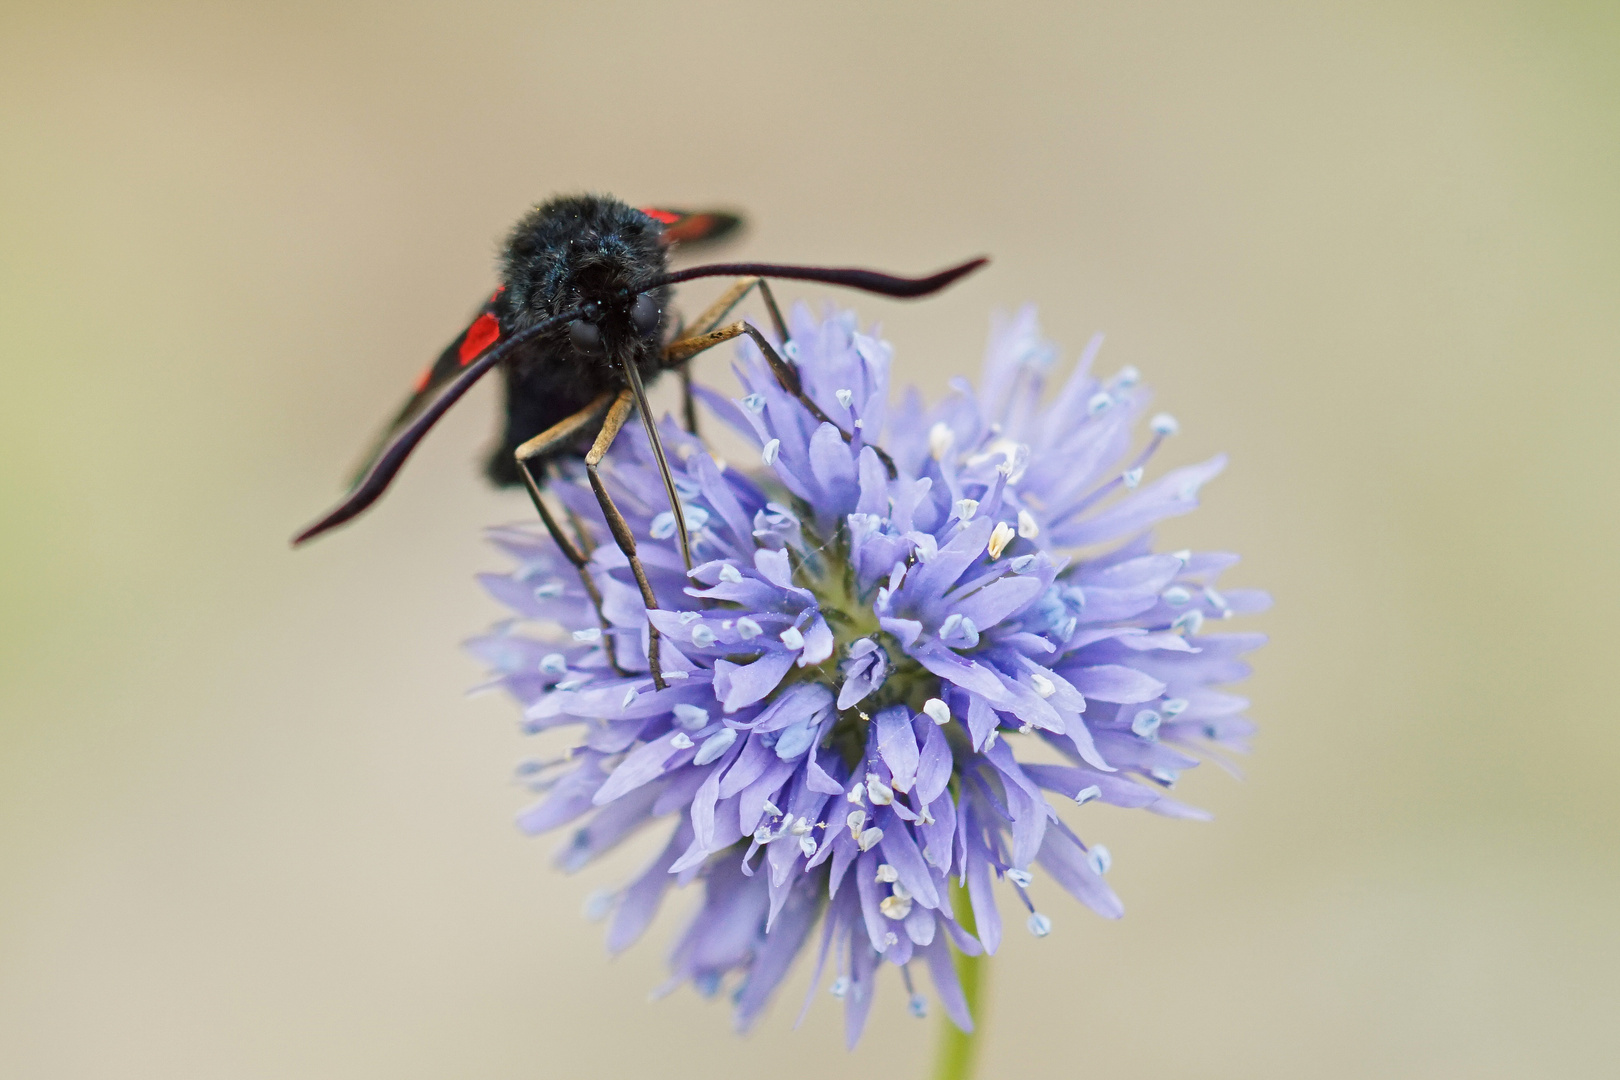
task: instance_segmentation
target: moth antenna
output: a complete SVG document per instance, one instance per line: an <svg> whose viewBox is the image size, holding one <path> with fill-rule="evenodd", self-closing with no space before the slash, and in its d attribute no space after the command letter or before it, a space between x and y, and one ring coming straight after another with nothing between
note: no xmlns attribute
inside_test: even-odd
<svg viewBox="0 0 1620 1080"><path fill-rule="evenodd" d="M988 257L979 257L924 277L909 278L866 269L759 263L719 263L696 266L662 275L637 289L641 292L701 277L722 276L748 276L809 281L841 286L898 298L916 298L942 290L961 278L988 263Z"/></svg>
<svg viewBox="0 0 1620 1080"><path fill-rule="evenodd" d="M350 520L366 510L384 493L419 442L441 417L478 381L519 345L582 316L578 308L522 329L486 352L457 376L420 416L399 434L378 457L366 475L334 509L293 537L292 544L296 547Z"/></svg>

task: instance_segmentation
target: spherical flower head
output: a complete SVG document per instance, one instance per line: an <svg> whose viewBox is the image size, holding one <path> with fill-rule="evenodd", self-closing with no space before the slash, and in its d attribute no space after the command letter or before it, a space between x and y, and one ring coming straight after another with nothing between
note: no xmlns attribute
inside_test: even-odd
<svg viewBox="0 0 1620 1080"><path fill-rule="evenodd" d="M739 1029L756 1020L799 952L817 938L811 993L828 976L845 1009L848 1043L859 1039L883 965L900 967L915 1014L927 1011L912 968L926 967L942 1011L966 1031L972 1027L950 952L995 952L1004 930L993 883L1003 880L1026 908L1024 926L1044 938L1056 922L1034 904L1059 888L1110 919L1124 910L1106 880L1111 853L1083 839L1084 804L1096 801L1184 818L1205 816L1164 794L1210 747L1244 750L1246 702L1213 688L1248 675L1240 655L1262 643L1260 635L1211 632L1223 620L1265 607L1264 593L1215 588L1234 555L1187 551L1155 553L1149 527L1191 509L1223 457L1149 478L1146 468L1176 422L1154 416L1143 448L1132 451L1149 396L1130 368L1103 382L1090 373L1099 338L1049 402L1042 404L1054 356L1029 310L995 324L980 388L954 379L950 397L928 411L916 393L889 401L890 348L842 312L818 321L799 306L782 352L796 364L810 406L782 387L753 343L739 348L737 398L698 388L709 410L752 442L759 464L747 469L715 460L701 441L667 421L662 426L697 565L686 573L665 491L644 437L627 427L604 466L605 481L632 529L659 607L649 612L587 486L575 476L551 487L590 546L589 566L578 572L537 526L495 529L492 537L518 567L482 581L518 617L471 644L523 706L527 731L579 726L582 740L565 760L523 769L540 798L519 820L532 833L573 825L558 860L574 871L641 829L661 822L668 840L647 869L600 905L613 951L641 936L670 888L701 881L705 899L673 951L671 984L731 993ZM649 675L650 630L660 634L664 690Z"/></svg>

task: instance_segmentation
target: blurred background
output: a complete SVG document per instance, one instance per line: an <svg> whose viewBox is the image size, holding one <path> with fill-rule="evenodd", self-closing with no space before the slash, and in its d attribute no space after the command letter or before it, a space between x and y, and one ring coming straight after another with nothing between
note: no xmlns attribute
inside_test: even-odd
<svg viewBox="0 0 1620 1080"><path fill-rule="evenodd" d="M491 287L496 240L530 203L558 192L600 188L637 203L745 208L753 225L736 256L862 264L916 273L986 251L993 267L925 304L853 300L896 346L898 376L938 395L951 374L975 373L991 310L1034 301L1067 360L1105 329L1104 372L1135 363L1184 425L1160 467L1229 451L1234 464L1163 540L1245 554L1230 582L1274 592L1249 693L1262 729L1242 783L1206 766L1181 789L1217 817L1203 825L1097 809L1128 916L1114 924L1063 901L1047 940L1013 934L995 967L986 1077L1600 1077L1620 1070L1619 735L1611 678L1620 372L1620 8L1558 3L904 4L103 4L11 2L0 13L0 792L0 1075L28 1078L702 1076L922 1076L933 1039L890 979L859 1051L846 1055L830 997L794 1032L803 969L751 1037L732 1036L726 1008L686 992L650 1003L680 910L611 964L580 905L638 865L640 849L570 878L549 865L556 838L522 839L511 766L529 751L505 699L463 695L483 674L458 644L499 615L471 576L502 563L479 532L526 509L474 479L496 408L488 385L437 429L385 503L358 525L293 555L286 537L328 504L373 429ZM683 286L689 311L719 287Z"/></svg>

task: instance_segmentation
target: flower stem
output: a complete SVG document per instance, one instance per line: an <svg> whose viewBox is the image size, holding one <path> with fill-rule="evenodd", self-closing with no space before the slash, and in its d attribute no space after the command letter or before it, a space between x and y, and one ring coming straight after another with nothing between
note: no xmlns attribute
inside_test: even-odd
<svg viewBox="0 0 1620 1080"><path fill-rule="evenodd" d="M941 1031L933 1080L972 1080L976 1072L979 1044L985 1025L983 994L987 973L984 954L973 956L953 950L956 973L975 1029L970 1033L961 1032L947 1017L941 1016ZM967 891L959 882L954 888L953 905L960 925L970 933L977 932Z"/></svg>

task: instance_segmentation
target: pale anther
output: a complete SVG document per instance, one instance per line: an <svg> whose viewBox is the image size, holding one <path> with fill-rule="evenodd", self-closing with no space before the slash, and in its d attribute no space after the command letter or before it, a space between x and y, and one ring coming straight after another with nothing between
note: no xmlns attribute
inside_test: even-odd
<svg viewBox="0 0 1620 1080"><path fill-rule="evenodd" d="M1074 799L1077 804L1083 804L1101 797L1101 790L1099 786L1095 785L1090 785L1075 794Z"/></svg>
<svg viewBox="0 0 1620 1080"><path fill-rule="evenodd" d="M853 400L853 394L851 390L847 389L840 389L835 392L835 396L841 406L848 410L852 406Z"/></svg>
<svg viewBox="0 0 1620 1080"><path fill-rule="evenodd" d="M802 649L805 643L801 631L795 627L790 627L779 635L780 639L789 650L797 650Z"/></svg>
<svg viewBox="0 0 1620 1080"><path fill-rule="evenodd" d="M947 704L940 698L930 698L924 703L923 711L936 725L943 726L949 723L951 716Z"/></svg>
<svg viewBox="0 0 1620 1080"><path fill-rule="evenodd" d="M1018 535L1026 539L1035 539L1039 534L1040 530L1038 525L1027 509L1020 509L1017 518L1018 524L1017 529Z"/></svg>
<svg viewBox="0 0 1620 1080"><path fill-rule="evenodd" d="M764 465L769 466L774 465L780 449L780 439L773 438L766 443L763 448L761 454L761 458Z"/></svg>
<svg viewBox="0 0 1620 1080"><path fill-rule="evenodd" d="M998 559L1007 546L1016 536L1015 530L1005 522L998 522L989 539L988 546L988 552L992 560Z"/></svg>
<svg viewBox="0 0 1620 1080"><path fill-rule="evenodd" d="M676 732L670 741L670 745L674 748L683 750L692 747L694 744L692 739L684 732Z"/></svg>
<svg viewBox="0 0 1620 1080"><path fill-rule="evenodd" d="M1015 869L1010 869L1005 872L1005 876L1008 880L1021 887L1028 888L1032 882L1032 875L1026 871Z"/></svg>

